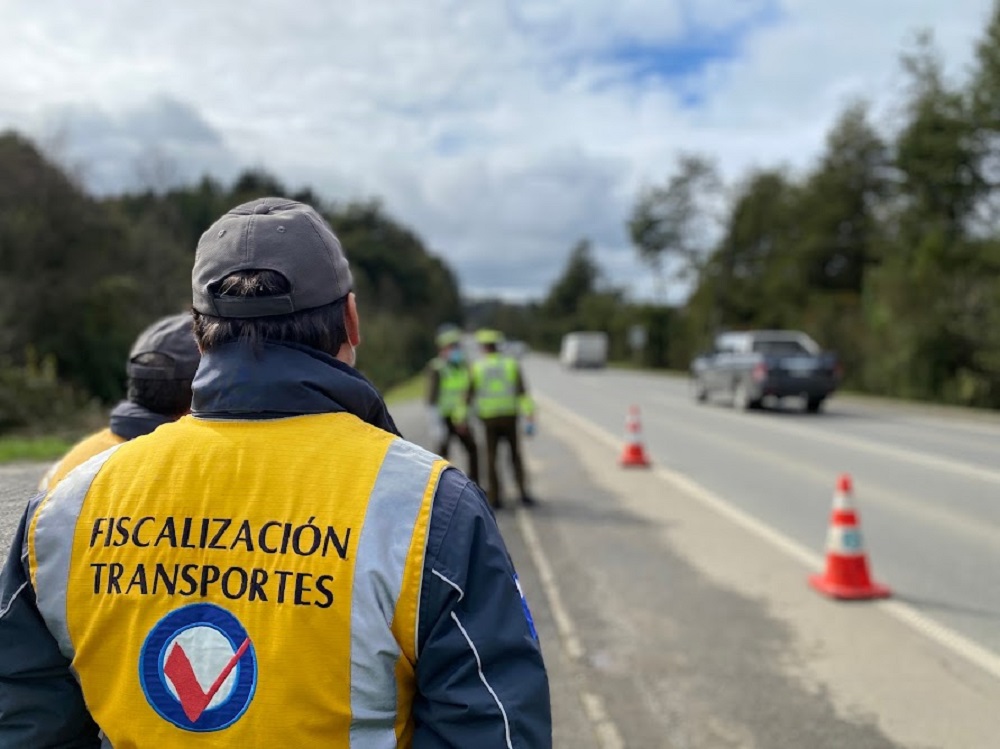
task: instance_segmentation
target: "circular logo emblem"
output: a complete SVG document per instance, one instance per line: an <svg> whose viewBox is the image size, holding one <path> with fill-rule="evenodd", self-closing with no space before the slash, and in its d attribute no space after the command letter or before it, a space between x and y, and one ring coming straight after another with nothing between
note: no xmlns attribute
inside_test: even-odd
<svg viewBox="0 0 1000 749"><path fill-rule="evenodd" d="M242 716L252 700L256 688L257 664L253 645L245 629L236 617L221 607L206 603L197 603L172 611L157 623L148 634L140 652L139 676L147 701L161 717L180 728L191 731L214 731L228 727Z"/></svg>

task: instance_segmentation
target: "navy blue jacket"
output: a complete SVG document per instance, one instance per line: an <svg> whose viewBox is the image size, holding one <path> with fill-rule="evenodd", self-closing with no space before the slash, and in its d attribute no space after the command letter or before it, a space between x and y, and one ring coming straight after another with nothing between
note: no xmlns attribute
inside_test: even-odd
<svg viewBox="0 0 1000 749"><path fill-rule="evenodd" d="M124 399L112 409L109 419L109 427L111 432L125 440L130 440L151 432L161 425L171 422L176 417L170 417L155 413L140 405Z"/></svg>
<svg viewBox="0 0 1000 749"><path fill-rule="evenodd" d="M519 747L544 749L551 746L551 720L548 681L537 637L516 583L514 568L493 516L480 489L453 466L443 471L432 507L419 611L438 614L420 618L418 631L417 694L413 707L415 722L414 749L454 747ZM0 748L100 747L97 727L89 715L69 666L38 613L27 567L26 529L42 495L30 500L0 576ZM193 413L197 418L258 419L346 411L389 432L399 434L383 401L372 385L354 369L312 348L292 345L263 345L256 352L245 346L228 345L204 355L193 385ZM452 613L463 623L464 633L456 625Z"/></svg>

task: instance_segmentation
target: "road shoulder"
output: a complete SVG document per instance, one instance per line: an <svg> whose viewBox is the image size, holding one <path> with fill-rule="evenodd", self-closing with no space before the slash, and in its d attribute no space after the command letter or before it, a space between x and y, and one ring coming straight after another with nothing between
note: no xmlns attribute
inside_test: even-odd
<svg viewBox="0 0 1000 749"><path fill-rule="evenodd" d="M654 528L661 542L714 584L759 603L791 633L787 649L775 655L782 671L808 691L825 696L845 720L874 721L886 736L904 746L993 747L1000 728L996 706L1000 697L1000 681L868 602L849 604L830 601L815 594L805 583L811 570L782 549L761 539L654 471L624 471L615 465L617 454L610 449L614 436L600 435L579 416L543 402L546 428L553 438L568 446L594 486L612 495L621 507ZM742 622L733 620L730 625L738 632Z"/></svg>

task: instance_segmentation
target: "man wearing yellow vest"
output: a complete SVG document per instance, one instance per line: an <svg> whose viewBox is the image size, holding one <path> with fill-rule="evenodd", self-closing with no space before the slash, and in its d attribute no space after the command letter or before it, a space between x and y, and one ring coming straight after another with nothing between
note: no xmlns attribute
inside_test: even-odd
<svg viewBox="0 0 1000 749"><path fill-rule="evenodd" d="M30 501L0 580L0 747L213 748L552 747L548 684L537 637L511 561L482 492L461 471L400 437L380 395L353 366L361 329L347 259L329 225L310 206L280 198L265 198L233 208L207 230L198 244L193 272L194 331L203 355L193 386L192 414L92 458L69 474L55 489Z"/></svg>
<svg viewBox="0 0 1000 749"><path fill-rule="evenodd" d="M501 353L498 348L503 338L498 331L480 330L475 336L483 351L483 356L473 362L467 400L482 423L485 433L489 485L488 496L491 505L498 509L502 507L502 490L497 462L499 442L508 442L515 477L522 504L529 506L536 503L527 490L527 479L521 455L518 431L519 417L524 417L527 434L534 431L534 403L527 391L519 363L515 358Z"/></svg>
<svg viewBox="0 0 1000 749"><path fill-rule="evenodd" d="M83 439L71 448L64 457L52 466L40 483L39 490L43 491L56 485L74 468L104 450L154 430L161 425L173 421L190 411L192 396L191 383L199 364L200 354L193 334L191 313L184 313L161 318L141 332L133 344L126 367L127 375L127 398L112 408L108 427Z"/></svg>
<svg viewBox="0 0 1000 749"><path fill-rule="evenodd" d="M429 417L432 427L432 438L436 444L436 452L447 459L452 438L457 438L467 455L469 477L475 482L479 483L479 469L477 447L468 425L466 399L469 383L469 371L461 345L461 332L456 328L447 328L438 334L436 340L440 354L429 363L427 375L427 402L430 410Z"/></svg>

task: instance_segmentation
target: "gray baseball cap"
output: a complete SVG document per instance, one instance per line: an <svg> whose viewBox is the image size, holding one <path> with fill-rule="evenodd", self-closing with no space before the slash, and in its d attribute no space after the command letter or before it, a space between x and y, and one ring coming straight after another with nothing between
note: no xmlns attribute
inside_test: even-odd
<svg viewBox="0 0 1000 749"><path fill-rule="evenodd" d="M351 291L353 282L347 259L339 241L328 224L316 210L306 204L283 198L267 197L237 206L216 221L202 236L197 246L192 276L193 308L201 313L225 318L251 318L285 314L323 306L343 297ZM277 296L257 297L223 297L218 292L218 285L226 276L242 270L272 270L284 276L290 285L289 293Z"/></svg>
<svg viewBox="0 0 1000 749"><path fill-rule="evenodd" d="M193 321L190 313L182 313L162 318L148 327L137 337L131 349L127 366L127 373L130 378L168 380L166 379L192 380L200 362L200 354L193 331ZM153 364L140 363L135 360L142 355L148 353L160 354L164 359L161 364Z"/></svg>

